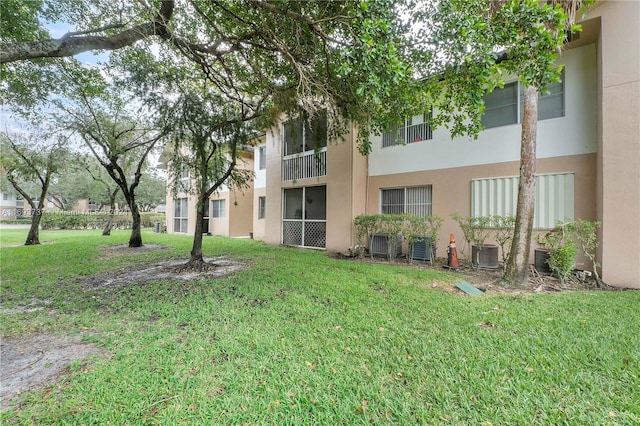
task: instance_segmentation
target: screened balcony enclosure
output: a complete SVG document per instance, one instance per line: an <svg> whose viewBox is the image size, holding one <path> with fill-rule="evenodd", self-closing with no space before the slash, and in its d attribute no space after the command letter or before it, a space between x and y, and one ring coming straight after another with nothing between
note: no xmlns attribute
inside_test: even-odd
<svg viewBox="0 0 640 426"><path fill-rule="evenodd" d="M284 191L283 204L283 233L282 244L289 245L307 247L326 248L326 186L318 186L316 187L309 187L286 189Z"/></svg>
<svg viewBox="0 0 640 426"><path fill-rule="evenodd" d="M284 125L282 175L282 181L289 181L322 176L326 175L327 126L326 114L322 114L315 118L310 120L305 119L290 121Z"/></svg>

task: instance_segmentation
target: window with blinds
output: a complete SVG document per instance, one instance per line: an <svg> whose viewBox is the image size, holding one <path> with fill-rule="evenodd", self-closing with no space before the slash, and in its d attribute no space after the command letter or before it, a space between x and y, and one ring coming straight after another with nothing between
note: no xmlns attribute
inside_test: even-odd
<svg viewBox="0 0 640 426"><path fill-rule="evenodd" d="M419 216L427 216L432 214L432 188L429 184L428 186L410 187L387 189L381 189L381 213L386 214L411 214Z"/></svg>
<svg viewBox="0 0 640 426"><path fill-rule="evenodd" d="M225 199L221 199L219 200L212 200L212 204L211 215L212 218L223 218L227 215L225 215L226 205L226 201Z"/></svg>

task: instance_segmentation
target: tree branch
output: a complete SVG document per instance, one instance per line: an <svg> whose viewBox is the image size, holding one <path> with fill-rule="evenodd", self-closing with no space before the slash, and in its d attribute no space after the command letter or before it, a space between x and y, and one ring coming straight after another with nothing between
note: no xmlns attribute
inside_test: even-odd
<svg viewBox="0 0 640 426"><path fill-rule="evenodd" d="M18 193L25 199L32 209L36 209L36 206L34 201L25 190L23 190L21 186L15 181L15 177L11 171L7 173L7 179Z"/></svg>
<svg viewBox="0 0 640 426"><path fill-rule="evenodd" d="M172 17L176 3L172 0L163 0L157 15L153 21L140 24L110 36L84 35L100 30L87 31L76 33L68 33L60 39L53 39L41 41L25 42L19 42L5 45L0 52L0 64L45 57L66 57L93 50L116 50L134 43L145 38L166 33L166 26ZM115 26L108 26L101 29L115 28Z"/></svg>

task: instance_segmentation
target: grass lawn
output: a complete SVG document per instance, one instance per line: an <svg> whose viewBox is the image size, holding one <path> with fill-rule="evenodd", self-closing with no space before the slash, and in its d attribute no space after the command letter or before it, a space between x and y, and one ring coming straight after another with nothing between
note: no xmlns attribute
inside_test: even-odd
<svg viewBox="0 0 640 426"><path fill-rule="evenodd" d="M640 291L572 292L550 295L508 294L467 297L432 288L455 284L457 275L428 269L331 259L325 252L266 246L258 241L205 237L205 256L225 256L243 261L248 267L224 279L193 281L160 281L130 286L88 290L81 281L91 276L172 257L187 258L191 243L190 237L144 232L143 242L172 248L118 256L105 256L101 246L127 243L128 233L120 230L105 238L97 231L44 231L41 236L42 246L28 247L7 245L24 240L27 230L1 230L2 336L17 336L35 332L80 335L104 348L109 357L95 357L73 367L55 386L24 394L16 407L0 415L1 424L112 424L116 425L231 424L387 424L530 425L535 424L640 425ZM46 309L27 313L7 313L20 306L46 304Z"/></svg>

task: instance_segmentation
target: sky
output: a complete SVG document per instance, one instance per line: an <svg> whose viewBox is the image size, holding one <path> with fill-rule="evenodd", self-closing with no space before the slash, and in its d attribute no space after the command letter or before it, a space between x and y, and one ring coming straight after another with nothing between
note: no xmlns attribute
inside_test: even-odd
<svg viewBox="0 0 640 426"><path fill-rule="evenodd" d="M0 131L11 133L27 133L27 124L19 119L12 116L10 105L2 104L0 107ZM78 60L85 65L96 65L100 62L107 62L109 57L108 53L102 52L87 52L74 56ZM74 31L74 27L67 23L53 23L45 25L53 39L60 38L70 31Z"/></svg>
<svg viewBox="0 0 640 426"><path fill-rule="evenodd" d="M0 131L13 134L28 133L28 125L29 124L11 115L11 105L2 104L0 107ZM100 52L86 52L74 56L75 59L87 66L97 66L101 63L106 63L109 59L109 52L102 51ZM47 23L45 26L49 31L51 38L56 39L63 37L66 33L75 31L75 27L67 23L58 22L56 23ZM157 163L159 159L157 154L152 154L150 158L151 165Z"/></svg>

